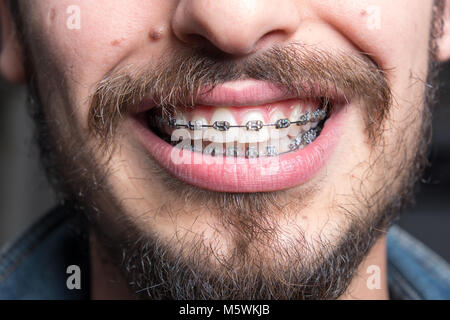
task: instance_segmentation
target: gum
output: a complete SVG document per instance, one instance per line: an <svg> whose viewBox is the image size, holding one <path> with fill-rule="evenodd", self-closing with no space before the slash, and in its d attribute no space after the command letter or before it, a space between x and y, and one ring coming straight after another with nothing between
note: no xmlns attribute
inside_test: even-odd
<svg viewBox="0 0 450 320"><path fill-rule="evenodd" d="M258 106L234 106L226 107L232 114L237 123L240 124L246 115L248 113L254 111L260 112L263 116L265 123L269 123L271 115L275 112L282 112L287 119L295 107L300 106L301 108L301 112L312 111L316 110L320 106L317 102L294 99L287 100ZM210 123L214 112L218 108L226 108L224 107L218 107L199 105L193 110L188 110L182 114L188 122L195 116L204 117Z"/></svg>

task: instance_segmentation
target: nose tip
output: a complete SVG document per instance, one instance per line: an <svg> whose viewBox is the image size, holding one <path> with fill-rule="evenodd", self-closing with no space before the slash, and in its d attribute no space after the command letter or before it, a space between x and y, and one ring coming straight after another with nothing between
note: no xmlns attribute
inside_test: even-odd
<svg viewBox="0 0 450 320"><path fill-rule="evenodd" d="M238 56L246 55L266 46L283 41L296 31L299 23L299 17L297 11L291 0L229 0L223 1L201 0L182 0L177 7L172 22L172 28L176 37L184 43L205 46L212 46L221 51L231 55Z"/></svg>

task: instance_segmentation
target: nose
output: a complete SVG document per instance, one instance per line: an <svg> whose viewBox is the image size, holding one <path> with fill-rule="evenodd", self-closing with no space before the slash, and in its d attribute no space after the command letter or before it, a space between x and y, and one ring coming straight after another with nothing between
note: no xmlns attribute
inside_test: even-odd
<svg viewBox="0 0 450 320"><path fill-rule="evenodd" d="M300 22L298 11L292 0L180 0L171 21L173 32L178 39L187 44L208 44L225 53L236 56L247 55L260 49L288 39L297 29Z"/></svg>

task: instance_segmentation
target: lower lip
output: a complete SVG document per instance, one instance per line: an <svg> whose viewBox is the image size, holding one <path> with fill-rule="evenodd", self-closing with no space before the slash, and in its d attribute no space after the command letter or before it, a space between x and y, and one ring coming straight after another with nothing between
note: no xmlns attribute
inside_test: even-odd
<svg viewBox="0 0 450 320"><path fill-rule="evenodd" d="M291 188L305 183L312 179L327 163L340 139L343 120L345 113L342 106L338 106L331 114L319 136L312 143L301 149L275 157L248 158L224 157L216 157L186 150L182 150L184 159L190 159L189 163L174 163L173 158L173 153L181 154L179 150L161 139L147 128L146 122L136 119L135 125L139 138L153 159L162 167L175 177L189 184L208 190L220 192L244 192L242 193L276 191Z"/></svg>

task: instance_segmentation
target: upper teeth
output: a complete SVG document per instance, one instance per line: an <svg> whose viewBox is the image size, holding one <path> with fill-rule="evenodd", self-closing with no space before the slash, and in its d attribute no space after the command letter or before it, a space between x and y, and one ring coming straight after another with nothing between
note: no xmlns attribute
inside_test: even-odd
<svg viewBox="0 0 450 320"><path fill-rule="evenodd" d="M227 131L233 128L244 128L249 131L259 131L266 127L273 127L277 129L285 129L294 124L301 126L311 123L319 122L326 117L326 110L322 109L318 109L313 112L307 112L299 116L297 120L293 120L286 118L282 118L268 124L264 124L263 120L248 120L244 125L238 125L226 120L217 120L212 123L214 124L209 124L205 121L199 120L193 120L189 121L170 118L168 122L169 126L176 129L185 128L192 130L199 130L205 128L212 128L218 131ZM246 117L250 117L253 115L249 115Z"/></svg>
<svg viewBox="0 0 450 320"><path fill-rule="evenodd" d="M321 120L325 119L327 112L327 108L319 108L315 110L302 111L301 106L296 106L291 109L289 118L280 110L274 109L266 123L262 113L257 110L251 110L245 113L239 124L236 122L235 118L230 110L226 108L216 108L209 122L201 113L194 113L188 122L184 114L178 114L174 117L169 118L169 127L176 129L186 129L192 133L185 132L191 140L199 140L210 141L216 143L226 143L235 141L242 144L249 143L260 143L271 140L277 140L287 137L296 137L312 128L315 128Z"/></svg>

